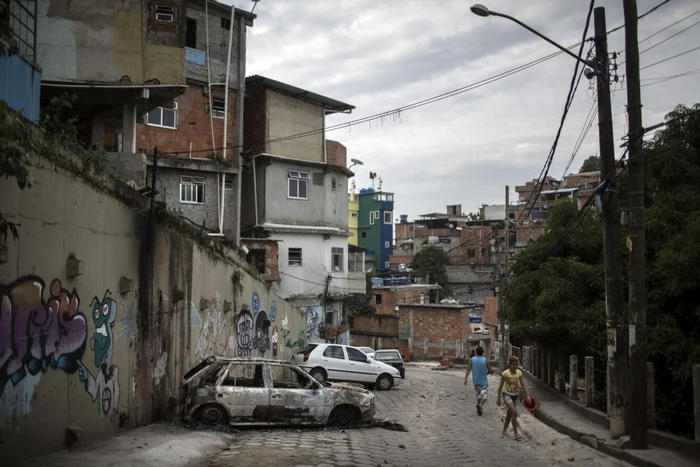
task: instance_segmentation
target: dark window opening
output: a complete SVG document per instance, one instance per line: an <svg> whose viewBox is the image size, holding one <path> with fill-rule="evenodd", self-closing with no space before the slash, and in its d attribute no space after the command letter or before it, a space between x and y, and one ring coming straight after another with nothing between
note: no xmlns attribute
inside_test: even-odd
<svg viewBox="0 0 700 467"><path fill-rule="evenodd" d="M226 30L230 30L231 28L231 22L230 18L226 18L222 17L221 20L221 25L222 29Z"/></svg>
<svg viewBox="0 0 700 467"><path fill-rule="evenodd" d="M375 300L375 304L382 304L382 295L380 294L375 294L374 296Z"/></svg>
<svg viewBox="0 0 700 467"><path fill-rule="evenodd" d="M197 48L197 20L190 18L186 18L186 31L185 46L189 48Z"/></svg>
<svg viewBox="0 0 700 467"><path fill-rule="evenodd" d="M226 110L226 103L224 98L212 98L212 115L214 118L218 118L222 119L225 118Z"/></svg>
<svg viewBox="0 0 700 467"><path fill-rule="evenodd" d="M334 325L334 312L332 311L328 312L326 312L325 323L328 325Z"/></svg>
<svg viewBox="0 0 700 467"><path fill-rule="evenodd" d="M155 20L162 22L173 23L175 19L175 9L173 6L165 5L155 5Z"/></svg>
<svg viewBox="0 0 700 467"><path fill-rule="evenodd" d="M246 256L246 261L251 265L261 274L266 274L266 249L251 249Z"/></svg>
<svg viewBox="0 0 700 467"><path fill-rule="evenodd" d="M361 232L361 238L366 239L367 237L367 232Z"/></svg>

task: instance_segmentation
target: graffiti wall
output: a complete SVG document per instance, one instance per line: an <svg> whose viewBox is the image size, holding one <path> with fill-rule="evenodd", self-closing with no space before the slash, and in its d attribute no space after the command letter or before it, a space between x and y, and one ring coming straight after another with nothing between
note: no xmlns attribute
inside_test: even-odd
<svg viewBox="0 0 700 467"><path fill-rule="evenodd" d="M21 192L11 183L0 184L0 214L19 224L19 239L6 239L7 253L0 262L0 457L2 465L15 465L24 459L107 438L123 431L177 415L182 375L208 355L268 357L289 360L293 351L303 345L309 322L305 311L290 307L268 285L253 278L226 256L239 260L238 254L211 250L191 240L193 233L180 234L177 226L155 226L150 244L147 219L120 200L46 164L36 163L30 168L35 184ZM234 287L233 271L243 271L241 282ZM128 199L140 196L133 191Z"/></svg>

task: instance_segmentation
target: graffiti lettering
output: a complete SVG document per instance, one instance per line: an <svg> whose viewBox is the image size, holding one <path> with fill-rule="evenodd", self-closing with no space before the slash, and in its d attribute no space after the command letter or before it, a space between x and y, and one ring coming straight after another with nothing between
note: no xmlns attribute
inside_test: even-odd
<svg viewBox="0 0 700 467"><path fill-rule="evenodd" d="M101 417L108 416L114 424L119 423L118 411L119 395L119 368L112 364L115 337L113 333L117 312L117 302L106 295L111 293L107 290L103 299L93 298L91 315L95 326L95 331L91 340L91 347L94 351L94 364L98 371L95 377L82 361L78 361L80 380L84 382L86 391L96 403L98 412Z"/></svg>
<svg viewBox="0 0 700 467"><path fill-rule="evenodd" d="M244 307L239 314L236 320L236 336L238 356L251 356L254 343L254 337L253 316L250 310Z"/></svg>
<svg viewBox="0 0 700 467"><path fill-rule="evenodd" d="M49 369L60 369L69 374L77 371L86 346L87 324L85 317L78 309L80 300L75 289L71 292L63 288L58 278L52 282L50 288L50 297L44 302L43 295L45 284L41 278L34 276L26 276L6 285L0 285L0 396L9 380L16 386L27 374L34 375L45 372Z"/></svg>
<svg viewBox="0 0 700 467"><path fill-rule="evenodd" d="M215 297L211 302L208 314L202 324L195 351L196 354L202 359L212 355L224 356L229 354L230 323L219 309L219 300ZM189 310L193 311L194 307Z"/></svg>

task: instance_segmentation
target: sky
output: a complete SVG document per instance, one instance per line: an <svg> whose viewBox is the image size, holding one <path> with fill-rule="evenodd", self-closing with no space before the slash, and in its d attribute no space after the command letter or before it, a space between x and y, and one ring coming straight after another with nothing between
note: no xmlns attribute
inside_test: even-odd
<svg viewBox="0 0 700 467"><path fill-rule="evenodd" d="M256 20L248 32L247 75L258 74L281 81L357 106L351 115L329 115L326 125L334 125L386 112L477 82L558 51L551 45L516 24L501 17L482 18L470 13L471 0L261 0L255 8ZM370 171L382 178L382 190L395 193L395 217L406 213L410 220L423 213L445 212L447 205L461 204L464 212L474 212L483 204L504 204L506 184L510 186L510 201L516 200L515 187L539 176L556 134L575 65L573 57L562 55L482 87L433 103L327 133L327 137L345 144L349 156L365 163L353 168L357 188L371 187ZM700 50L655 64L700 45L700 11L698 0L672 0L639 21L639 40L660 32L640 43L643 114L645 127L658 123L678 104L692 105L700 101L700 81L694 73L668 80L656 80L692 71L700 74ZM482 0L490 9L513 16L566 47L578 43L582 38L589 2L584 0ZM597 119L593 124L570 167L566 169L594 102L594 83L583 78L572 103L549 174L555 178L577 171L586 157L598 154ZM621 81L613 86L613 121L617 148L626 132L626 97L624 64L617 70ZM605 6L608 30L623 24L622 0L596 0L596 6ZM624 27L608 36L610 53L624 51ZM640 16L664 0L638 0ZM250 11L253 1L225 2ZM665 27L695 12L692 16L660 33ZM585 38L593 37L593 19ZM689 30L658 44L689 26ZM586 42L584 55L593 43Z"/></svg>

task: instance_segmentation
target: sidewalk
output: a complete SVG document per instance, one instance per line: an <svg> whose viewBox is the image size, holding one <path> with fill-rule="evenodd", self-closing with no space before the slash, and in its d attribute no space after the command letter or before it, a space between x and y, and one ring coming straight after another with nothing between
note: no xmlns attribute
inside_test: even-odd
<svg viewBox="0 0 700 467"><path fill-rule="evenodd" d="M700 463L700 459L672 450L650 445L648 450L623 449L621 444L629 438L614 440L609 437L609 429L603 425L597 423L574 410L567 403L563 401L562 396L546 386L540 381L525 373L530 394L538 400L540 404L534 415L529 414L524 417L526 420L536 418L547 425L581 443L587 445L604 453L639 467L663 467L667 466L682 467L697 467ZM528 434L526 422L523 427L523 434L537 444L549 442L547 440L532 439Z"/></svg>

